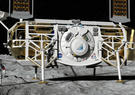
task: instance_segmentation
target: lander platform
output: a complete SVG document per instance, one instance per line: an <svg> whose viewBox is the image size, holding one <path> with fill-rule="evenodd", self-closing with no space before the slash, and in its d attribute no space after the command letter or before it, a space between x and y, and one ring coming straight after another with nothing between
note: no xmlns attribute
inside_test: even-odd
<svg viewBox="0 0 135 95"><path fill-rule="evenodd" d="M24 65L33 65L41 68L41 81L44 82L44 69L49 66L55 66L60 63L71 66L91 66L95 65L95 66L103 61L108 64L114 67L118 70L118 77L120 82L122 81L120 69L124 64L127 65L128 50L129 48L133 49L134 41L133 43L134 30L122 24L130 21L130 0L110 0L109 4L110 6L110 20L114 22L103 22L91 21L69 20L62 20L40 19L35 19L34 21L22 20L34 17L33 16L33 0L9 0L9 16L20 19L20 21L18 22L9 29L7 27L2 21L4 19L8 16L1 10L0 15L1 20L0 22L7 30L7 45L11 54L16 58L18 62ZM128 41L127 37L130 30L131 32L130 41ZM112 60L116 60L116 63L112 62Z"/></svg>

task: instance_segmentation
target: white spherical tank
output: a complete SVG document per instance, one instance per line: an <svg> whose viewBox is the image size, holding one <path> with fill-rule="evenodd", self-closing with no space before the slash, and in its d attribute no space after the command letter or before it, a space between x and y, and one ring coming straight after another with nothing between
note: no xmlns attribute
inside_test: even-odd
<svg viewBox="0 0 135 95"><path fill-rule="evenodd" d="M71 42L71 46L70 46L72 53L73 54L77 56L81 56L85 55L88 51L88 44L82 37L78 37L76 38Z"/></svg>
<svg viewBox="0 0 135 95"><path fill-rule="evenodd" d="M98 36L93 37L94 32L93 31L93 27L74 26L68 26L66 30L68 31L61 32L60 41L60 46L59 44L60 48L61 58L58 60L62 63L67 65L78 66L82 66L91 65L97 63L99 63L100 60L98 58L97 51L97 47L95 41L97 42L98 38Z"/></svg>

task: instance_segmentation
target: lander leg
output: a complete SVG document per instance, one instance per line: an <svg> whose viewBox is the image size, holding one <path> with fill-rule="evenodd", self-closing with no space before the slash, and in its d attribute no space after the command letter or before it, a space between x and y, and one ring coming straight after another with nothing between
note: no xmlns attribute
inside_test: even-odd
<svg viewBox="0 0 135 95"><path fill-rule="evenodd" d="M118 77L118 81L116 82L121 83L123 82L121 75L120 64L120 60L119 51L117 49L116 53L117 59L117 65Z"/></svg>
<svg viewBox="0 0 135 95"><path fill-rule="evenodd" d="M96 74L96 67L94 67L93 70L93 75L95 78Z"/></svg>
<svg viewBox="0 0 135 95"><path fill-rule="evenodd" d="M40 84L44 84L48 82L45 81L45 75L44 77L45 72L44 71L45 67L45 63L44 56L45 58L44 54L44 50L42 48L41 53L41 79Z"/></svg>
<svg viewBox="0 0 135 95"><path fill-rule="evenodd" d="M41 64L41 68L42 78L41 76L42 79L40 80L44 81L44 62L45 64L44 59L44 51L42 49L41 53L42 51L41 55L42 53L41 62L42 60Z"/></svg>
<svg viewBox="0 0 135 95"><path fill-rule="evenodd" d="M35 72L35 74L33 80L39 80L39 78L37 76L38 66L34 66Z"/></svg>
<svg viewBox="0 0 135 95"><path fill-rule="evenodd" d="M71 65L70 67L75 77L77 77L77 75L75 71Z"/></svg>
<svg viewBox="0 0 135 95"><path fill-rule="evenodd" d="M43 45L43 40L41 35L41 79L40 84L48 83L45 81L45 75L44 77L45 71L44 72L45 67L45 57Z"/></svg>

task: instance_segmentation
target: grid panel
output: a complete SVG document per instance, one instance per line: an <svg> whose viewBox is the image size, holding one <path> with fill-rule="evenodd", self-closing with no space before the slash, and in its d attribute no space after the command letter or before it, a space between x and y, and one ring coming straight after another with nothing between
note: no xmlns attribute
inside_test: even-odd
<svg viewBox="0 0 135 95"><path fill-rule="evenodd" d="M9 12L11 17L19 19L28 19L33 17L33 13L34 9L33 11L34 4L33 0L9 0Z"/></svg>
<svg viewBox="0 0 135 95"><path fill-rule="evenodd" d="M130 22L130 0L109 0L109 9L110 7L109 12L110 10L109 14L110 20L111 21L119 23L125 23Z"/></svg>
<svg viewBox="0 0 135 95"><path fill-rule="evenodd" d="M127 16L127 6L128 8L127 2L128 4L127 0L113 0L113 15L118 16Z"/></svg>
<svg viewBox="0 0 135 95"><path fill-rule="evenodd" d="M30 11L30 0L14 0L13 3L13 10L16 11Z"/></svg>

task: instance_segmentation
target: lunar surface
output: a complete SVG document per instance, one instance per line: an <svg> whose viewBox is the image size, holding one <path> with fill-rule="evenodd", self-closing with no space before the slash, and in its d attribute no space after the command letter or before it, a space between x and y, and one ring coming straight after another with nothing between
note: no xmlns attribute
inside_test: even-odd
<svg viewBox="0 0 135 95"><path fill-rule="evenodd" d="M128 66L126 66L122 67L122 72L124 83L117 83L116 80L118 79L117 74L117 69L111 66L109 66L103 63L101 63L99 67L96 67L96 76L93 76L93 68L79 67L73 67L61 65L60 64L59 68L49 68L45 69L45 78L48 83L46 84L39 84L40 80L31 80L34 76L34 68L30 66L24 66L16 62L14 58L10 56L6 55L0 55L0 59L2 59L2 63L4 64L6 68L6 72L5 77L0 80L2 82L0 86L0 95L135 95L135 62L128 62ZM40 79L40 67L38 70L38 76Z"/></svg>

